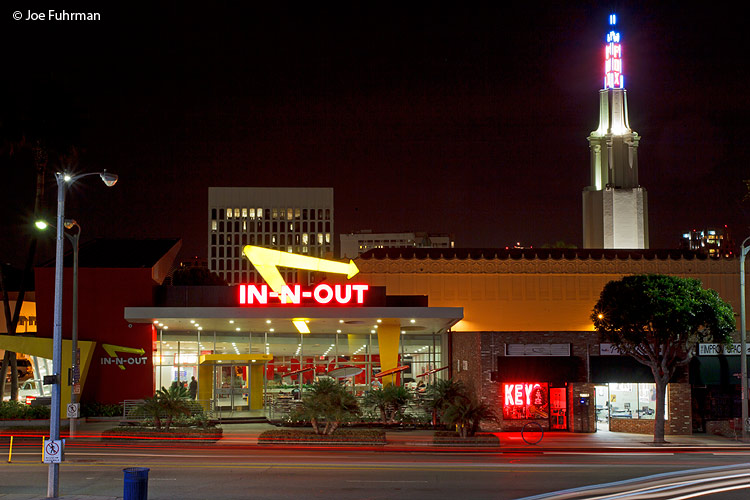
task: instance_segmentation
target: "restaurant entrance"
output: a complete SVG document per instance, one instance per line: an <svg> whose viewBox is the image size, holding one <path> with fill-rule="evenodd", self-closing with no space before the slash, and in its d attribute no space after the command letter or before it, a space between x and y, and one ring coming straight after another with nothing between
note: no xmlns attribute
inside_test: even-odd
<svg viewBox="0 0 750 500"><path fill-rule="evenodd" d="M249 367L245 365L233 364L228 365L218 364L214 366L213 388L214 402L216 408L223 411L236 411L249 410L249 398L250 392L248 375L250 371Z"/></svg>
<svg viewBox="0 0 750 500"><path fill-rule="evenodd" d="M208 354L200 356L199 365L199 400L211 401L213 408L220 412L228 412L233 413L247 411L262 410L266 385L265 374L266 363L273 360L273 356L266 354Z"/></svg>

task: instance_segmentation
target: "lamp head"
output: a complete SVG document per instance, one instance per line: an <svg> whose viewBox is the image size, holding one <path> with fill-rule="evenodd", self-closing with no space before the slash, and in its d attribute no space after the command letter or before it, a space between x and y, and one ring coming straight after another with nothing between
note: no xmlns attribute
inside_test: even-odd
<svg viewBox="0 0 750 500"><path fill-rule="evenodd" d="M64 222L64 227L69 230L76 226L78 226L77 222L73 219L65 219Z"/></svg>
<svg viewBox="0 0 750 500"><path fill-rule="evenodd" d="M36 221L35 222L35 227L40 230L46 230L49 225L45 220L41 219Z"/></svg>
<svg viewBox="0 0 750 500"><path fill-rule="evenodd" d="M117 182L119 177L115 174L107 172L106 169L101 173L100 172L100 177L105 184L106 186L110 187L114 186Z"/></svg>

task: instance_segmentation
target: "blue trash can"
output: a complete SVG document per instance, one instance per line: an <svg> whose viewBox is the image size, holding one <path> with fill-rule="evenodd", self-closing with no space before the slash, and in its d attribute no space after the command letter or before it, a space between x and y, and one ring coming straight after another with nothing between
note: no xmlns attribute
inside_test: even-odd
<svg viewBox="0 0 750 500"><path fill-rule="evenodd" d="M124 475L124 500L147 500L148 496L148 476L149 468L133 467L123 469Z"/></svg>

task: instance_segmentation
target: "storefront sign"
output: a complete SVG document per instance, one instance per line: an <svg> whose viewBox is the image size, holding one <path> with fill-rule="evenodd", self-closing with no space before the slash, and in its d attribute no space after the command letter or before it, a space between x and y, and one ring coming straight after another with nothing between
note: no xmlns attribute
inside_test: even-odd
<svg viewBox="0 0 750 500"><path fill-rule="evenodd" d="M570 344L506 344L506 356L570 356Z"/></svg>
<svg viewBox="0 0 750 500"><path fill-rule="evenodd" d="M616 356L624 355L618 348L618 347L613 344L609 343L600 343L600 356L607 356L609 355Z"/></svg>
<svg viewBox="0 0 750 500"><path fill-rule="evenodd" d="M723 344L701 343L698 347L698 355L705 356L732 355L741 355L741 343L735 343L728 346ZM750 355L750 344L746 344L746 354Z"/></svg>
<svg viewBox="0 0 750 500"><path fill-rule="evenodd" d="M545 419L549 417L549 408L548 383L535 383L506 383L502 384L503 395L503 419Z"/></svg>
<svg viewBox="0 0 750 500"><path fill-rule="evenodd" d="M109 344L102 344L102 347L106 352L108 356L101 358L101 365L116 365L122 370L126 370L126 365L141 365L145 366L147 363L148 357L144 356L145 352L144 348L134 348L122 346L118 346ZM132 356L124 356L120 353L129 354Z"/></svg>
<svg viewBox="0 0 750 500"><path fill-rule="evenodd" d="M305 299L321 305L334 304L344 305L349 304L364 304L364 294L370 287L365 284L341 284L331 285L323 283L318 285L312 289L302 290L301 285L283 285L278 293L270 289L268 285L239 285L239 304L244 305L268 305L270 298L272 303L284 305L300 305Z"/></svg>

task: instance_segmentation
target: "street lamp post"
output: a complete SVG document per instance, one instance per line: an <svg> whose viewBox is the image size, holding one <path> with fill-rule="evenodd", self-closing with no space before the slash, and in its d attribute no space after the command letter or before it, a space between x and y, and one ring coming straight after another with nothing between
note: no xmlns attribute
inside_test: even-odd
<svg viewBox="0 0 750 500"><path fill-rule="evenodd" d="M69 383L71 386L71 403L78 403L78 395L76 392L76 384L79 380L78 375L79 371L78 360L78 349L77 345L78 335L78 254L80 237L82 229L78 223L72 219L66 219L64 224L65 228L69 230L75 227L78 230L73 234L65 232L65 235L71 243L73 248L73 284L72 307L71 338L72 350L70 378ZM76 433L77 419L70 417L69 437L74 437Z"/></svg>
<svg viewBox="0 0 750 500"><path fill-rule="evenodd" d="M743 443L748 441L748 384L747 361L746 320L745 277L745 260L750 248L747 244L750 240L750 236L743 241L741 246L740 259L740 317L741 325L740 329L741 333L741 388L742 392L741 397L741 404L742 420L741 422Z"/></svg>
<svg viewBox="0 0 750 500"><path fill-rule="evenodd" d="M103 182L110 187L114 185L118 179L117 175L109 173L104 170L103 172L87 173L72 176L59 171L55 174L57 185L57 213L54 306L53 335L53 381L51 394L50 441L60 441L60 436L62 341L63 263L63 244L65 204L65 193L68 185L83 177L93 175L99 175ZM59 495L59 463L50 463L48 473L47 497L56 499Z"/></svg>

